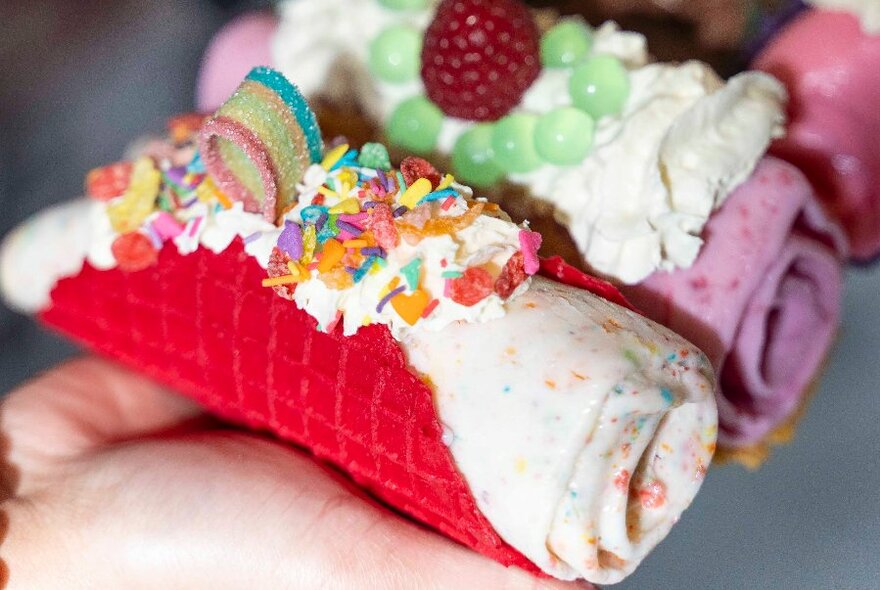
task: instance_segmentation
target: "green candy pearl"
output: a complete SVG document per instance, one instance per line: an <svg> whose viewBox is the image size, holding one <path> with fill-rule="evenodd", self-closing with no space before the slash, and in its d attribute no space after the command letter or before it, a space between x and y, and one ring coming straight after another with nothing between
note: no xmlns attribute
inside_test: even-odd
<svg viewBox="0 0 880 590"><path fill-rule="evenodd" d="M414 28L403 25L397 25L386 28L372 41L369 47L369 67L373 74L378 78L384 81L394 83L401 83L415 79L420 74L421 58L422 35Z"/></svg>
<svg viewBox="0 0 880 590"><path fill-rule="evenodd" d="M488 187L496 183L503 175L503 171L494 161L494 151L492 147L493 124L483 123L474 126L460 136L455 143L452 153L452 168L457 179L465 183L483 187Z"/></svg>
<svg viewBox="0 0 880 590"><path fill-rule="evenodd" d="M561 107L545 114L540 117L536 125L534 139L537 153L546 161L558 165L573 165L582 161L589 152L593 142L594 122L590 115L576 108L570 107Z"/></svg>
<svg viewBox="0 0 880 590"><path fill-rule="evenodd" d="M546 67L555 68L572 66L584 60L592 47L592 33L586 25L573 18L559 23L546 32L543 36L540 43L540 52L542 64Z"/></svg>
<svg viewBox="0 0 880 590"><path fill-rule="evenodd" d="M604 116L618 114L622 109L629 94L630 88L628 73L619 60L611 56L593 56L586 62L575 67L569 83L569 90L573 104L590 115L596 120Z"/></svg>
<svg viewBox="0 0 880 590"><path fill-rule="evenodd" d="M416 96L406 100L399 104L392 114L387 125L386 132L391 143L421 154L428 153L434 149L442 126L443 114L437 106L423 96Z"/></svg>
<svg viewBox="0 0 880 590"><path fill-rule="evenodd" d="M535 148L534 134L537 123L537 117L530 114L516 113L507 116L496 122L491 141L494 152L494 160L503 170L509 173L522 173L529 172L539 167L543 162Z"/></svg>
<svg viewBox="0 0 880 590"><path fill-rule="evenodd" d="M378 0L380 5L393 10L412 10L423 9L428 6L429 0Z"/></svg>

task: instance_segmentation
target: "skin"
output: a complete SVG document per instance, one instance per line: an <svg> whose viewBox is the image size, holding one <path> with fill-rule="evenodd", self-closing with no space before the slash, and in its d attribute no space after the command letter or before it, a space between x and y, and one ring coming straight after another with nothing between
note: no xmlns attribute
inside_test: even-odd
<svg viewBox="0 0 880 590"><path fill-rule="evenodd" d="M4 587L11 589L90 588L210 588L217 590L249 587L277 589L420 588L573 589L581 586L539 579L514 568L508 569L397 516L360 495L342 477L319 465L302 452L257 435L232 430L204 415L196 405L108 362L87 357L61 366L7 396L0 409L0 448L3 452L1 551Z"/></svg>

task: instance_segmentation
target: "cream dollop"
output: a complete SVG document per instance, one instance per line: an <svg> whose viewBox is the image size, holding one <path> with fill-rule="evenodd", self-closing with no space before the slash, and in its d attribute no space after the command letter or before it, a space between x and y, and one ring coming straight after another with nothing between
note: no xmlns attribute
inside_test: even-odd
<svg viewBox="0 0 880 590"><path fill-rule="evenodd" d="M624 284L638 283L657 271L690 267L703 244L700 235L710 215L752 171L773 138L782 135L786 94L782 85L763 73L745 73L725 84L706 64L693 61L682 64L649 64L644 36L622 31L610 21L594 31L593 53L616 56L629 70L631 92L621 115L598 120L592 152L578 166L545 165L527 174L510 174L509 179L526 187L531 195L554 204L558 220L568 228L587 264L595 271ZM295 0L282 4L282 21L274 41L276 65L293 80L306 79L306 91L315 83L315 92L337 99L342 97L330 68L317 63L310 55L315 45L325 45L323 29L305 26L309 18L337 18L344 11L382 11L376 32L395 18L423 28L433 10L386 13L375 0L348 1L332 0L312 4ZM372 36L369 32L336 39L331 44L359 86L366 81L368 88L358 94L359 106L379 122L387 120L401 100L424 92L420 80L399 85L371 80L365 54ZM570 70L545 68L514 111L539 114L571 104L568 88ZM438 140L438 151L450 154L456 141L474 122L445 117Z"/></svg>
<svg viewBox="0 0 880 590"><path fill-rule="evenodd" d="M849 12L855 15L860 21L862 28L867 34L876 35L880 34L880 0L807 0L809 4L819 8L834 11L842 11Z"/></svg>
<svg viewBox="0 0 880 590"><path fill-rule="evenodd" d="M587 262L598 272L630 285L642 281L656 271L690 267L703 244L700 235L709 217L741 182L747 179L773 138L781 134L785 91L777 80L760 73L744 73L724 84L708 66L696 61L680 65L652 64L631 72L632 93L621 117L601 119L597 128L593 151L580 165L556 169L545 168L514 178L528 185L534 194L554 203L558 220L567 227Z"/></svg>
<svg viewBox="0 0 880 590"><path fill-rule="evenodd" d="M112 228L104 203L85 198L80 198L43 211L21 224L6 237L0 249L0 290L11 307L25 313L37 313L49 304L51 292L59 280L78 274L86 261L98 270L108 270L117 267L117 262L112 252L112 244L119 234ZM265 269L280 230L266 222L261 215L245 212L240 204L235 204L231 209L221 210L202 204L198 204L187 210L185 231L173 241L182 255L194 252L200 246L217 253L224 251L236 237L250 238L244 249ZM146 219L149 224L155 218L155 214Z"/></svg>
<svg viewBox="0 0 880 590"><path fill-rule="evenodd" d="M95 203L82 199L53 207L27 220L7 235L0 246L0 293L11 308L24 313L35 313L46 307L50 301L50 292L61 278L77 274L81 269L91 243L91 212Z"/></svg>
<svg viewBox="0 0 880 590"><path fill-rule="evenodd" d="M356 96L363 106L370 109L369 115L378 118L383 112L383 99L366 67L370 41L387 27L394 25L407 25L424 31L433 15L433 7L439 0L429 0L430 10L397 10L386 8L376 0L292 0L278 4L279 27L271 43L275 65L285 73L296 73L291 79L307 97L331 96L338 100L344 97L349 100ZM305 31L302 23L309 23Z"/></svg>

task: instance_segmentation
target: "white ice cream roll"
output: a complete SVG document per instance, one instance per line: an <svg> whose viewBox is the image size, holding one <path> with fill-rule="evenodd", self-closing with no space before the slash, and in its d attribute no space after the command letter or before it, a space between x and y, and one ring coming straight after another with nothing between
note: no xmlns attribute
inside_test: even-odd
<svg viewBox="0 0 880 590"><path fill-rule="evenodd" d="M595 583L614 583L631 573L653 547L664 538L698 491L714 451L717 423L712 369L703 354L681 337L618 306L577 289L537 277L529 290L510 303L505 317L487 324L455 324L437 333L412 333L402 342L413 367L431 380L439 417L448 430L451 452L482 510L501 536L545 571L562 579L584 578Z"/></svg>

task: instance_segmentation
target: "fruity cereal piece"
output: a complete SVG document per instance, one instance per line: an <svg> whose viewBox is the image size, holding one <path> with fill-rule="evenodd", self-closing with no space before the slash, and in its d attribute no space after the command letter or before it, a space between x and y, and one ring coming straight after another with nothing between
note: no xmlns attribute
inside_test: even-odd
<svg viewBox="0 0 880 590"><path fill-rule="evenodd" d="M449 280L449 297L455 302L465 306L473 306L492 294L495 282L490 273L484 269L479 267L472 267L465 270L461 277Z"/></svg>
<svg viewBox="0 0 880 590"><path fill-rule="evenodd" d="M353 278L350 273L346 271L343 267L338 266L327 272L324 272L319 275L319 279L328 287L332 289L340 290L340 291L351 288L354 284Z"/></svg>
<svg viewBox="0 0 880 590"><path fill-rule="evenodd" d="M385 203L378 203L371 209L370 214L366 221L366 225L371 231L377 244L387 251L397 247L400 241L400 237L397 229L395 225L393 214L389 205Z"/></svg>
<svg viewBox="0 0 880 590"><path fill-rule="evenodd" d="M279 248L275 246L271 254L267 269L267 273L270 278L277 278L291 275L288 264L291 262L291 258ZM278 296L293 302L296 283L292 282L287 284L275 285L272 287Z"/></svg>
<svg viewBox="0 0 880 590"><path fill-rule="evenodd" d="M86 177L86 193L89 197L101 201L106 201L121 196L129 185L131 179L133 164L127 161L119 162L91 170Z"/></svg>
<svg viewBox="0 0 880 590"><path fill-rule="evenodd" d="M401 161L400 170L407 186L411 185L420 178L426 178L431 184L432 189L436 189L439 185L441 181L441 176L439 172L433 165L423 158L412 156L408 156Z"/></svg>
<svg viewBox="0 0 880 590"><path fill-rule="evenodd" d="M495 293L503 299L507 299L523 282L528 276L524 268L524 256L522 252L518 251L509 258L502 270L501 274L495 282L494 289Z"/></svg>
<svg viewBox="0 0 880 590"><path fill-rule="evenodd" d="M454 233L462 230L470 225L478 218L482 211L484 206L483 202L473 202L469 204L469 210L465 213L456 217L448 217L432 218L427 220L422 228L418 228L410 224L404 223L400 223L399 228L400 232L416 238L432 237Z"/></svg>
<svg viewBox="0 0 880 590"><path fill-rule="evenodd" d="M185 113L169 118L166 123L166 127L171 138L175 144L181 144L189 142L195 139L196 134L208 116L201 113Z"/></svg>
<svg viewBox="0 0 880 590"><path fill-rule="evenodd" d="M127 272L137 272L153 266L158 261L158 251L147 236L139 232L131 232L119 235L112 244L111 249L120 269Z"/></svg>
<svg viewBox="0 0 880 590"><path fill-rule="evenodd" d="M119 233L128 233L140 227L146 219L156 209L156 202L159 195L162 176L150 157L142 157L135 162L132 170L130 183L121 199L108 205L107 212L114 230Z"/></svg>

